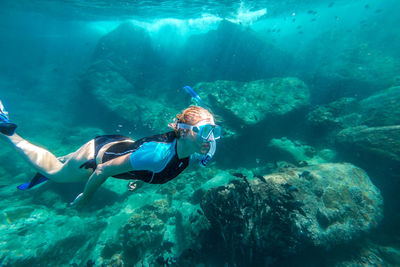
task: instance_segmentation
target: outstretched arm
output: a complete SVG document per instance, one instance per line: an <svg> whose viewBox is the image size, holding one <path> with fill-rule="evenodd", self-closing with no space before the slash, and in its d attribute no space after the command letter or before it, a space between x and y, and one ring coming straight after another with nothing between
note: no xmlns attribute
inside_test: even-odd
<svg viewBox="0 0 400 267"><path fill-rule="evenodd" d="M119 174L134 170L133 169L130 160L131 152L129 154L122 156L98 165L95 171L93 172L85 186L83 193L79 194L72 204L74 206L78 206L86 204L90 199L96 190L105 182L108 177Z"/></svg>

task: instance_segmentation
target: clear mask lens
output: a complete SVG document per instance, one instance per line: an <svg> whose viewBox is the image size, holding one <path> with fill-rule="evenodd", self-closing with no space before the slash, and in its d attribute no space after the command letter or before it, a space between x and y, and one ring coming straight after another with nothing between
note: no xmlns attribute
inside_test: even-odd
<svg viewBox="0 0 400 267"><path fill-rule="evenodd" d="M200 128L199 130L200 136L203 140L207 140L207 141L219 139L221 136L221 128L220 126L212 125L206 125L198 127Z"/></svg>

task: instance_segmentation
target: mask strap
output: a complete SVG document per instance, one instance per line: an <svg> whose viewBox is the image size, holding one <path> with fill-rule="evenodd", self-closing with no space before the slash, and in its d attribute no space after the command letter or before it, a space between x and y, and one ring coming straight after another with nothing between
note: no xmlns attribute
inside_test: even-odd
<svg viewBox="0 0 400 267"><path fill-rule="evenodd" d="M177 123L177 128L180 129L185 129L190 130L194 127L193 126L183 123Z"/></svg>

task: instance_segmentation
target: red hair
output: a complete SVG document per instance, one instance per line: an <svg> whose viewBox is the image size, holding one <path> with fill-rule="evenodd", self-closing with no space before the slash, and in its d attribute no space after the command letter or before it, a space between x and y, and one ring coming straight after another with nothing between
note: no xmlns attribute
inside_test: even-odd
<svg viewBox="0 0 400 267"><path fill-rule="evenodd" d="M179 123L183 123L191 125L194 125L203 120L212 119L214 119L213 114L212 116L211 112L204 108L197 106L191 106L182 111L182 113L177 114L175 120L174 118L174 122L169 124L169 128L170 127L175 130L175 131L178 135L179 138L183 129L177 129L177 124Z"/></svg>

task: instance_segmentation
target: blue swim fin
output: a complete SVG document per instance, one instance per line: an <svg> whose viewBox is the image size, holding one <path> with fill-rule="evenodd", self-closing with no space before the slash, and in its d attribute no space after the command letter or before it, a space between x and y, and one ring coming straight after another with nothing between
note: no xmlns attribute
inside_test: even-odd
<svg viewBox="0 0 400 267"><path fill-rule="evenodd" d="M0 133L1 133L5 135L10 136L14 134L15 130L17 127L17 125L13 123L7 122L0 122Z"/></svg>
<svg viewBox="0 0 400 267"><path fill-rule="evenodd" d="M49 179L39 173L37 173L31 181L27 183L22 184L16 187L19 189L24 191L42 183L47 181Z"/></svg>
<svg viewBox="0 0 400 267"><path fill-rule="evenodd" d="M0 133L5 135L9 136L13 135L17 126L16 124L9 121L8 113L5 108L0 99Z"/></svg>

